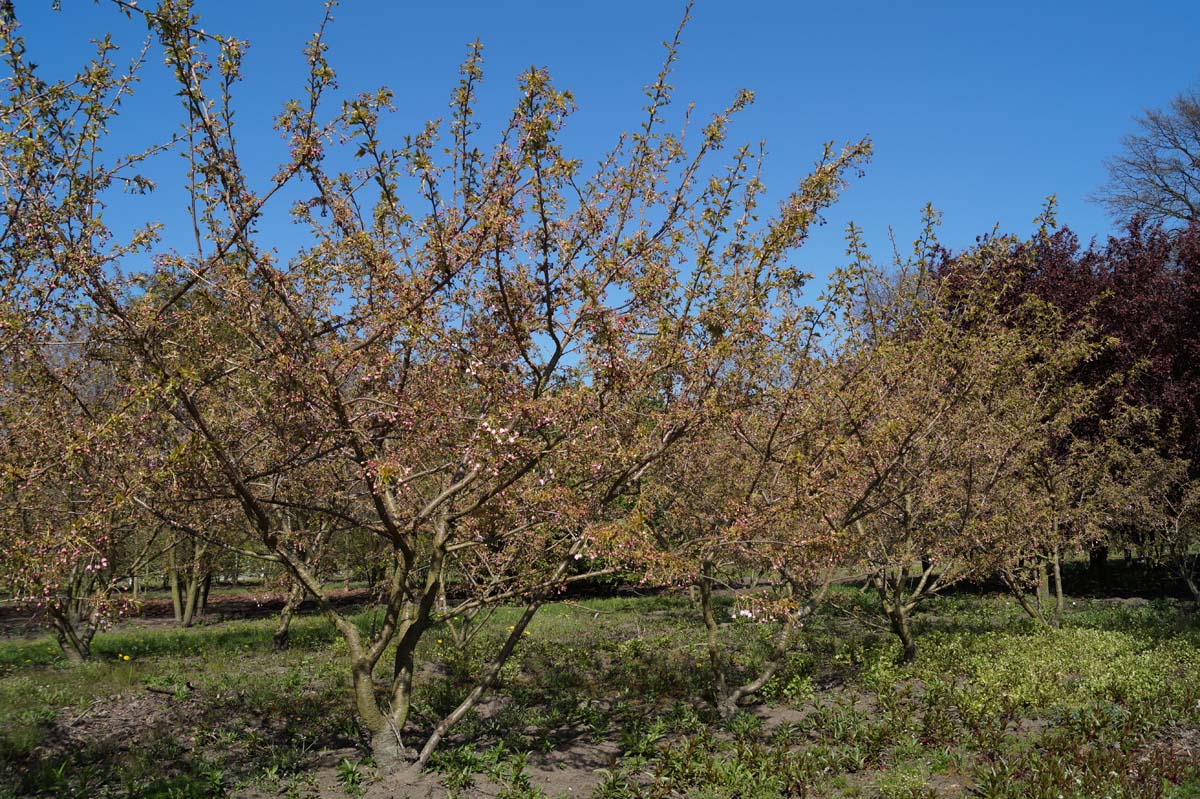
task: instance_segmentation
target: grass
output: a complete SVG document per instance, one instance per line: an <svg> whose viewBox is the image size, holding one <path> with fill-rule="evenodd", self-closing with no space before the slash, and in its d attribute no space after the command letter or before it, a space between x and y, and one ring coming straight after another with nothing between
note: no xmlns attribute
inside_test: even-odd
<svg viewBox="0 0 1200 799"><path fill-rule="evenodd" d="M529 757L587 743L608 745L617 753L595 779L598 799L809 796L814 797L1139 797L1171 799L1200 795L1200 624L1173 604L1074 600L1062 630L1039 630L999 596L968 593L934 600L917 619L920 651L916 663L901 665L898 645L875 625L869 595L842 587L762 695L764 704L722 721L712 709L702 624L686 597L592 599L548 605L535 619L488 712L467 716L432 762L449 795L468 797L489 782L491 795L528 798L540 794L528 775ZM97 637L94 662L70 669L48 638L0 640L0 795L219 797L250 787L279 796L321 795L313 775L320 752L342 752L328 783L345 796L369 792L373 772L347 697L343 645L323 620L306 616L296 619L289 652L272 653L273 619L234 621L192 629L128 628ZM458 702L489 648L517 618L516 609L501 609L469 646L455 648L444 631L427 635L418 658L441 665L421 672L413 724L424 729ZM769 630L757 624L731 622L727 602L720 607L737 664L748 673L765 655ZM147 723L174 733L148 734Z"/></svg>

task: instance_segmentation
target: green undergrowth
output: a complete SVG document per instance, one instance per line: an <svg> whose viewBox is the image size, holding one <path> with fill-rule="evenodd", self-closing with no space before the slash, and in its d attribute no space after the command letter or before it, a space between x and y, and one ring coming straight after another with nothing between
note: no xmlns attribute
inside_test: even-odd
<svg viewBox="0 0 1200 799"><path fill-rule="evenodd" d="M450 796L470 797L484 789L508 797L537 797L528 763L542 754L596 746L614 754L591 777L596 797L984 797L1196 797L1200 778L1200 628L1193 615L1170 603L1074 602L1061 630L1035 627L1001 597L971 594L935 599L916 619L920 648L916 663L899 663L899 647L871 615L870 595L842 586L753 705L724 720L715 711L703 626L687 597L661 595L553 603L536 616L493 697L456 727L431 764ZM334 781L347 796L367 791L375 774L346 692L345 645L319 616L297 618L288 652L272 652L273 619L229 622L189 629L130 627L98 636L92 663L68 668L49 639L0 639L0 796L224 796L250 789L278 796L319 796L313 770L325 752L339 760ZM411 735L417 736L460 701L489 654L518 619L519 609L503 608L465 645L456 645L450 629L435 630L423 641ZM731 682L754 674L769 650L772 627L733 619L730 596L717 605ZM365 612L355 619L365 631L379 620Z"/></svg>

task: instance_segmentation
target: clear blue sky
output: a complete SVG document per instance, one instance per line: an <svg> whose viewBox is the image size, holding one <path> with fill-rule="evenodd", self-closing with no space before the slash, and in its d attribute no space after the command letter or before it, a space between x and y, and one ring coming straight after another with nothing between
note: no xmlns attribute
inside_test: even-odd
<svg viewBox="0 0 1200 799"><path fill-rule="evenodd" d="M1002 230L1027 233L1047 194L1058 194L1061 220L1086 240L1113 230L1103 209L1085 200L1105 179L1103 166L1142 109L1162 105L1200 79L1200 4L1194 0L1034 2L808 2L699 0L674 80L678 101L695 101L698 112L718 111L740 86L755 90L758 101L732 131L732 142L766 140L770 154L765 176L775 198L783 195L810 166L824 140L872 136L877 153L864 178L856 182L797 261L819 275L843 260L842 228L853 218L883 257L889 225L904 245L915 235L921 206L930 201L945 213L942 240L952 247L965 246L998 223ZM487 0L423 3L348 0L336 11L329 52L343 90L356 92L387 83L397 94L396 133L416 131L426 118L442 116L468 41L478 38L486 45L481 120L499 120L515 98L515 75L530 64L548 67L559 86L573 90L580 109L569 129L576 156L592 159L638 121L642 87L652 80L684 5L676 0L607 0L603 2ZM205 28L251 40L240 109L246 152L271 166L283 156L268 122L283 100L300 93L301 47L322 13L316 0L197 0ZM132 47L145 28L87 0L62 0L63 11L52 13L49 0L15 0L33 58L54 75L78 60L91 36L108 29ZM149 76L144 87L149 104L136 104L120 131L133 138L152 126L154 103L172 103L164 82ZM182 200L164 190L155 201L167 221L182 210ZM156 54L150 69L162 74Z"/></svg>

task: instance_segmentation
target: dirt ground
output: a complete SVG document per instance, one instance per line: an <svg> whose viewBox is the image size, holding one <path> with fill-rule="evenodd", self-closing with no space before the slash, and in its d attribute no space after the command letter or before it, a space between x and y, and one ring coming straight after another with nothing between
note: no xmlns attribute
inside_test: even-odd
<svg viewBox="0 0 1200 799"><path fill-rule="evenodd" d="M50 758L72 751L101 748L116 754L146 745L152 738L166 734L173 735L185 751L195 747L197 735L203 731L201 701L140 688L94 702L84 709L61 710L50 734L35 755ZM603 769L612 768L621 753L617 744L609 741L596 742L583 733L552 752L530 754L525 769L532 785L550 797L588 796L603 780ZM368 799L403 797L439 799L453 795L438 774L378 776L370 773L362 795ZM343 759L358 760L362 752L351 746L323 751L307 764L305 772L309 779L300 795L317 797L346 795L338 780L338 765ZM471 788L456 795L487 799L499 795L504 788L480 774ZM260 787L249 787L229 794L244 799L263 799L280 795Z"/></svg>

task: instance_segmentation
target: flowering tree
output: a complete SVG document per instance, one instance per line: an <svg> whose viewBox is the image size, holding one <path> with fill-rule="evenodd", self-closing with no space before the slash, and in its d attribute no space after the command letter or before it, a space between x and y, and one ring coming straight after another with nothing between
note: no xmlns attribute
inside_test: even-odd
<svg viewBox="0 0 1200 799"><path fill-rule="evenodd" d="M0 438L3 498L0 502L0 573L9 593L37 609L52 626L65 655L73 662L87 658L94 633L115 613L114 592L125 577L155 557L155 526L137 514L128 489L137 479L131 451L148 440L143 427L153 397L122 381L113 343L96 334L102 322L85 298L84 286L101 265L79 256L104 238L104 228L95 219L101 207L100 197L114 185L145 186L132 171L149 153L133 153L104 163L97 155L105 126L133 82L132 74L118 72L110 57L113 47L108 38L98 41L96 58L72 81L47 83L29 61L8 11L0 19L0 57L5 67L5 90L0 102L0 338ZM144 230L125 243L110 245L111 258L132 251L147 239Z"/></svg>
<svg viewBox="0 0 1200 799"><path fill-rule="evenodd" d="M833 392L842 377L829 367L824 347L837 336L835 299L829 298L820 310L804 307L777 310L776 338L767 346L737 354L731 380L717 399L721 409L710 427L663 458L643 479L632 513L623 519L658 543L658 556L652 563L651 579L688 584L697 590L705 627L717 709L727 717L768 682L791 651L803 622L819 605L839 564L838 527L827 522L832 510L821 502L821 488L837 448L830 439L838 434L828 425ZM714 608L714 589L742 578L747 574L769 575L776 589L742 597L739 615L760 622L779 622L769 654L760 670L744 682L730 683L731 664Z"/></svg>
<svg viewBox="0 0 1200 799"><path fill-rule="evenodd" d="M833 579L851 573L861 561L864 523L882 513L892 499L885 492L911 464L913 442L925 420L916 418L903 444L886 449L876 426L896 403L907 401L902 382L880 377L899 367L887 330L910 296L894 284L881 293L885 277L864 256L832 276L816 308L800 307L779 314L780 320L790 320L770 346L749 353L736 373L741 382L729 389L717 429L696 438L661 462L630 520L646 526L659 541L667 574L696 586L705 625L718 709L727 716L770 681L792 650L807 618L820 606ZM732 666L714 610L713 589L749 574L769 574L774 589L740 596L736 618L776 623L770 650L760 669L742 682L729 682Z"/></svg>
<svg viewBox="0 0 1200 799"><path fill-rule="evenodd" d="M0 552L3 559L2 579L8 593L49 623L66 658L75 664L87 658L96 632L124 610L117 588L159 554L159 531L138 510L128 497L129 444L141 435L136 426L141 406L88 349L93 342L73 340L71 333L86 337L87 330L60 331L64 338L13 337L4 352L5 378L0 384L0 447L4 469L0 506Z"/></svg>
<svg viewBox="0 0 1200 799"><path fill-rule="evenodd" d="M769 220L759 223L755 154L743 147L719 170L711 166L732 117L752 100L743 92L692 139L666 129L678 35L648 95L643 122L590 172L563 152L558 136L574 104L540 69L522 75L514 112L489 148L472 116L482 72L480 48L469 51L446 124L431 124L396 148L383 142L380 123L393 98L384 88L325 111L336 78L324 55L323 26L309 43L305 95L285 105L277 123L289 150L265 185L251 185L230 111L245 43L202 33L187 2L167 2L145 16L159 40L181 96L194 251L164 250L147 259L148 233L114 247L94 197L103 168L54 146L39 154L43 195L60 172L83 199L61 206L62 220L43 220L9 205L10 226L67 230L86 223L90 234L64 246L37 240L28 259L102 319L126 389L147 398L171 448L149 443L133 460L149 464L127 476L130 501L176 533L277 564L311 595L346 641L356 707L380 765L423 764L446 732L493 683L541 602L578 574L576 556L607 547L635 560L652 547L643 537L614 533L630 487L674 447L707 426L737 353L756 351L776 329L771 306L802 283L786 258L868 152L865 142L829 150ZM416 646L430 628L492 603L525 602L525 611L459 706L428 731L419 751L407 744ZM374 537L383 572L377 591L381 624L365 633L331 603L309 553L363 531ZM104 54L77 83L56 87L65 101L39 107L40 84L12 80L9 102L38 132L74 126L94 148L104 135L94 100L128 88L103 75ZM303 244L287 257L258 231L284 195L301 198L290 207ZM386 654L392 664L386 690L377 693L374 677ZM22 51L11 25L3 29L10 54ZM217 536L203 518L246 534ZM35 317L39 309L18 302L16 313ZM18 58L14 71L31 76L34 69Z"/></svg>
<svg viewBox="0 0 1200 799"><path fill-rule="evenodd" d="M867 374L874 387L867 393L890 398L869 406L869 413L849 411L862 454L853 483L872 486L871 513L855 521L860 555L883 611L902 644L906 660L916 655L910 616L924 599L961 580L996 569L998 555L1014 548L1028 555L1029 520L1025 478L1056 488L1054 477L1043 470L1044 456L1079 417L1081 390L1069 378L1094 349L1083 332L1064 337L1058 315L1036 299L1011 308L1005 301L1005 270L996 267L1020 249L1012 238L992 238L935 271L931 268L942 257L928 232L917 244L915 258L882 289L865 289L863 321L874 367ZM866 257L852 239L852 250Z"/></svg>

